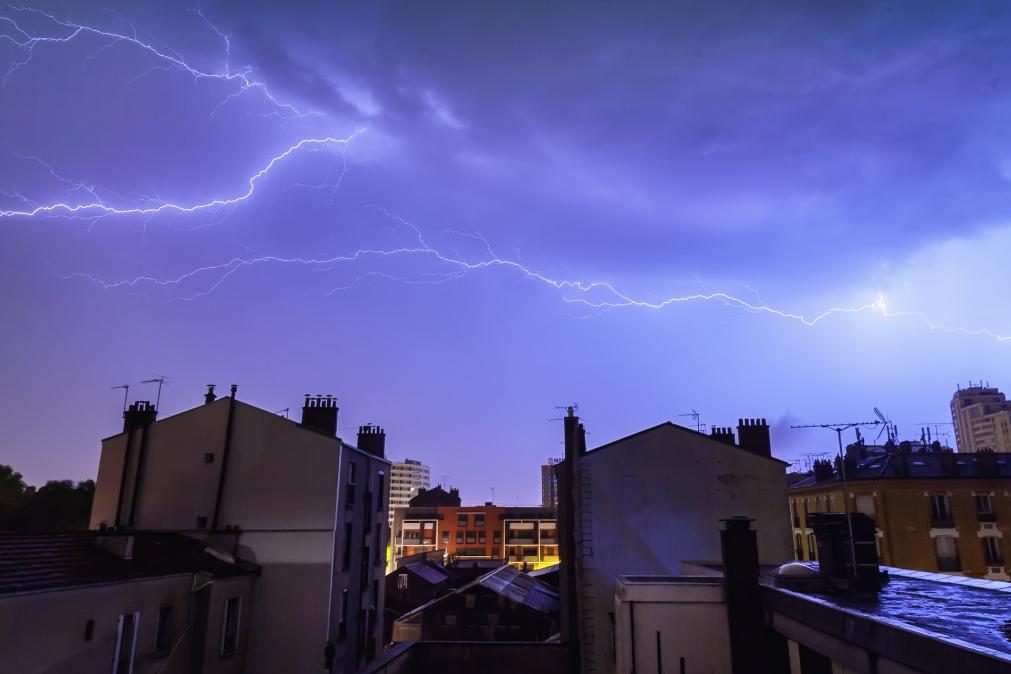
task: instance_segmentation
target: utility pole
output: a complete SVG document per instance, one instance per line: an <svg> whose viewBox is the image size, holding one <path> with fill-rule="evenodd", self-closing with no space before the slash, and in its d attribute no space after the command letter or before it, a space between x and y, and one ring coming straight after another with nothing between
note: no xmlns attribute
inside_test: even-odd
<svg viewBox="0 0 1011 674"><path fill-rule="evenodd" d="M843 490L843 503L846 516L850 543L851 563L851 574L855 580L857 576L855 545L851 513L849 505L848 486L841 436L843 431L854 428L876 426L882 423L879 419L871 422L850 422L830 424L818 424L796 425L791 426L792 429L819 428L835 431L837 435L840 472Z"/></svg>

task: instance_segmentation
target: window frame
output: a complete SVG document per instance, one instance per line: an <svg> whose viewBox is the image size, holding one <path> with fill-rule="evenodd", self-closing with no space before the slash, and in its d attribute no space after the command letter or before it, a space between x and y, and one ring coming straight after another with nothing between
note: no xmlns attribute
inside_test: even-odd
<svg viewBox="0 0 1011 674"><path fill-rule="evenodd" d="M129 650L128 663L125 674L133 674L134 666L136 658L136 646L139 629L140 617L140 611L136 611L120 614L117 624L117 629L112 672L115 674L124 674L121 670L122 665L121 660L123 653L122 640L127 617L129 616L132 623L132 641Z"/></svg>
<svg viewBox="0 0 1011 674"><path fill-rule="evenodd" d="M221 634L218 651L219 657L224 658L232 657L238 652L240 635L242 606L242 596L225 598L221 626ZM230 607L234 603L235 608L234 613L235 617L234 628L234 642L231 646L231 650L226 650L226 640L228 637L228 626L229 620L232 615Z"/></svg>

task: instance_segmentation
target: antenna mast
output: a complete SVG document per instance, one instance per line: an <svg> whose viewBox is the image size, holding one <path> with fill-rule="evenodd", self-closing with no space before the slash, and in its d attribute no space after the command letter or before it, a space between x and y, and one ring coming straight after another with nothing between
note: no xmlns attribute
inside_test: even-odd
<svg viewBox="0 0 1011 674"><path fill-rule="evenodd" d="M114 386L110 389L124 389L124 395L123 410L125 414L128 404L128 394L130 386L129 383L125 385Z"/></svg>
<svg viewBox="0 0 1011 674"><path fill-rule="evenodd" d="M692 417L695 423L697 432L701 433L700 414L698 411L692 408L690 413L678 414L677 417Z"/></svg>
<svg viewBox="0 0 1011 674"><path fill-rule="evenodd" d="M160 398L162 387L165 383L167 379L164 375L160 375L152 379L144 380L141 382L146 384L151 383L157 383L158 385L155 409L160 411Z"/></svg>

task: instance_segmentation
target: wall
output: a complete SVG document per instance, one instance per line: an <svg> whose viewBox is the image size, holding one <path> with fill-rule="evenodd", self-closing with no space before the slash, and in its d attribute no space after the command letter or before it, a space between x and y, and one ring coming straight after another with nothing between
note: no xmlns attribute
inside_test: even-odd
<svg viewBox="0 0 1011 674"><path fill-rule="evenodd" d="M856 496L869 496L873 499L875 519L879 530L878 538L880 562L887 565L926 571L938 571L935 542L931 535L929 494L947 494L949 498L955 526L962 574L982 578L988 571L979 534L983 529L977 517L974 493L991 493L992 508L996 516L995 529L985 531L998 537L1006 568L1011 555L1011 480L998 478L944 479L899 479L850 482L850 510L856 511ZM801 535L803 558L814 559L814 555L808 544L806 514L831 509L843 511L841 488L836 482L828 485L791 490L790 499L797 513L797 525L793 531ZM823 499L819 508L815 500L819 495ZM825 497L829 495L833 496L830 504Z"/></svg>
<svg viewBox="0 0 1011 674"><path fill-rule="evenodd" d="M584 674L612 670L614 659L609 635L616 576L640 574L677 575L682 561L720 561L720 520L741 514L755 519L761 563L774 565L793 558L790 535L785 470L785 464L716 441L673 425L664 425L608 445L606 449L588 452L580 460L583 497L580 502L583 576L580 600L583 626Z"/></svg>
<svg viewBox="0 0 1011 674"><path fill-rule="evenodd" d="M515 674L519 672L565 672L567 658L565 645L557 643L503 642L453 642L431 641L427 642L408 642L395 646L366 670L366 674L428 674L434 672L479 672L483 674Z"/></svg>
<svg viewBox="0 0 1011 674"><path fill-rule="evenodd" d="M195 671L194 658L202 659L205 674L238 674L243 671L248 623L240 625L238 652L230 658L218 658L216 647L220 639L222 605L212 601L212 614L207 622L206 655L202 658L193 651L198 641L195 630L186 628L195 608L192 574L94 586L72 590L31 593L0 598L0 671L22 674L108 674L112 669L120 614L140 611L133 668L134 674L190 674ZM173 606L173 636L178 644L170 655L155 655L155 639L159 608L163 606ZM222 580L213 586L212 597L241 596L247 603L252 601L250 576ZM84 641L87 620L94 620L92 641Z"/></svg>

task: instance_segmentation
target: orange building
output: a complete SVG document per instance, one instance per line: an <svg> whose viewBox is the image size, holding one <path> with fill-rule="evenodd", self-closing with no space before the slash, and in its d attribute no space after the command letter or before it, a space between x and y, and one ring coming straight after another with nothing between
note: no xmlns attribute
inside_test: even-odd
<svg viewBox="0 0 1011 674"><path fill-rule="evenodd" d="M425 506L413 506L395 509L393 526L393 560L423 553L443 552L449 561L472 559L503 559L518 568L535 569L558 563L558 545L555 509L539 507L505 507L486 503L478 506L445 505Z"/></svg>

